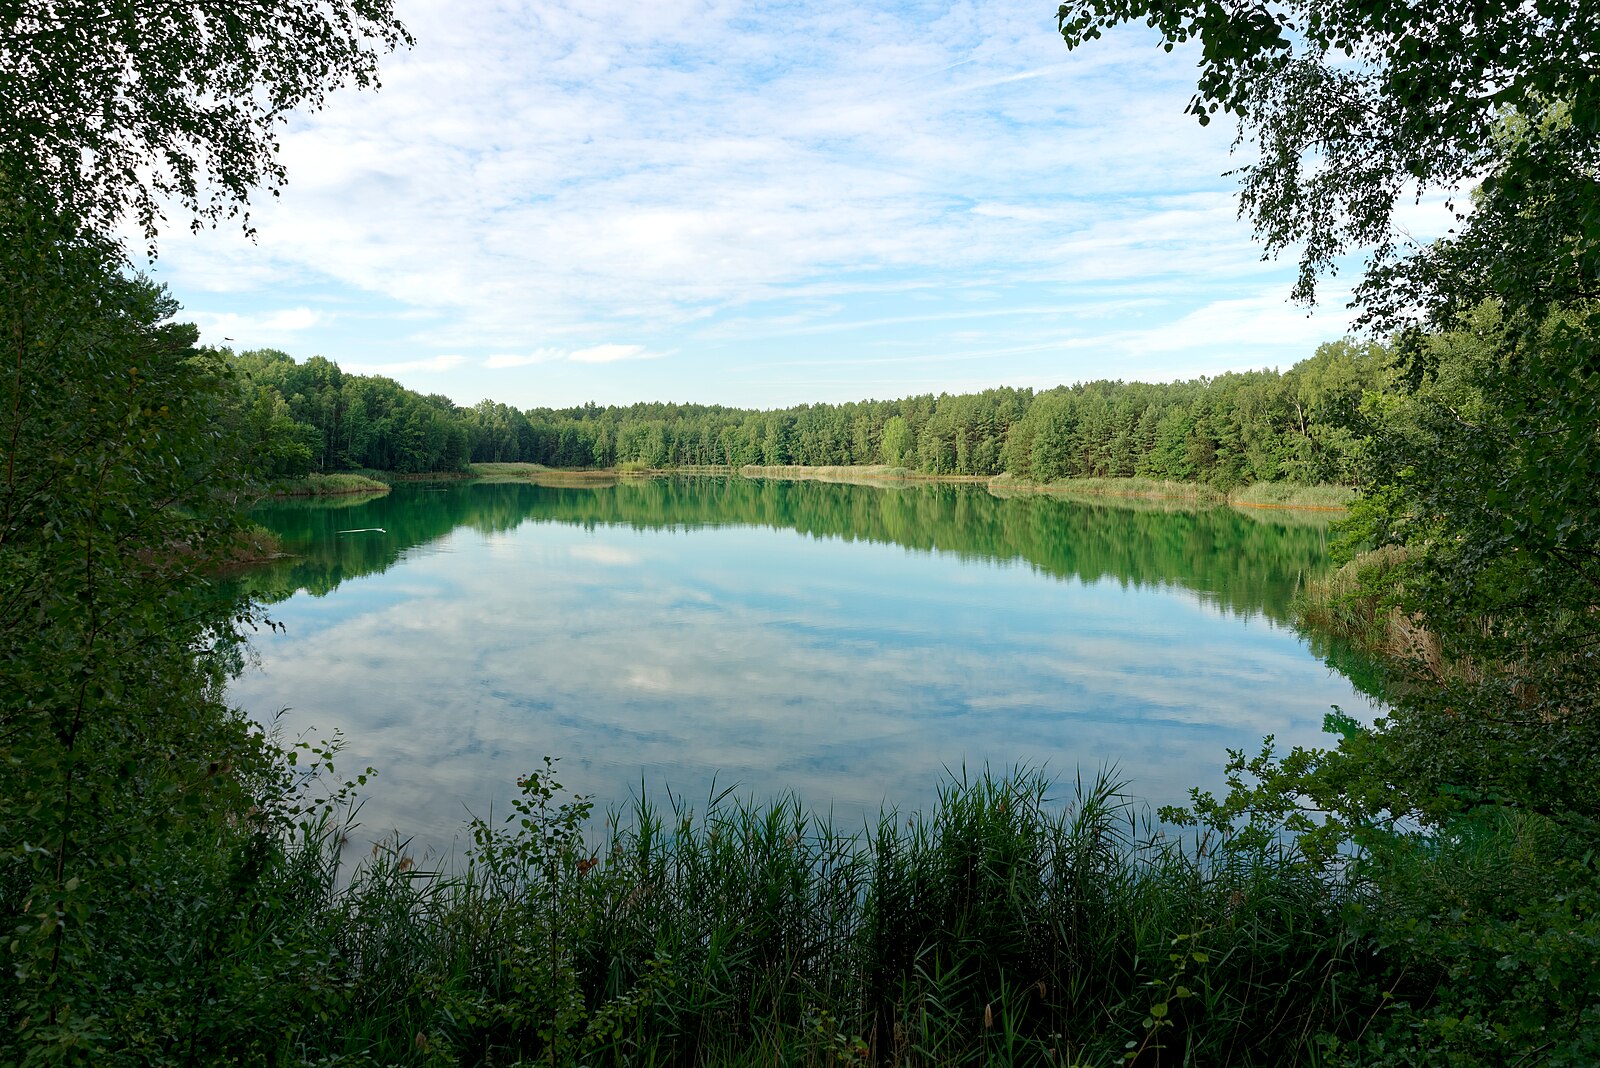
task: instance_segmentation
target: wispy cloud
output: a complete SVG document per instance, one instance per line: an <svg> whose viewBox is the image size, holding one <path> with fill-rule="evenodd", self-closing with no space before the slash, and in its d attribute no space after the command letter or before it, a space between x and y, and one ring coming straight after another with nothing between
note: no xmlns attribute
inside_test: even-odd
<svg viewBox="0 0 1600 1068"><path fill-rule="evenodd" d="M529 366L561 359L565 357L565 353L556 349L542 348L531 352L518 354L497 353L489 355L484 362L485 367L493 369L502 369Z"/></svg>
<svg viewBox="0 0 1600 1068"><path fill-rule="evenodd" d="M199 325L204 341L215 344L240 342L245 345L266 343L300 334L325 322L327 317L306 306L256 314L189 312L184 315Z"/></svg>
<svg viewBox="0 0 1600 1068"><path fill-rule="evenodd" d="M583 364L604 364L627 360L658 359L668 354L647 350L643 345L603 344L574 350L544 348L521 354L492 354L483 361L483 366L490 369L508 369L560 362Z"/></svg>
<svg viewBox="0 0 1600 1068"><path fill-rule="evenodd" d="M427 374L443 373L458 368L466 362L466 358L458 354L447 354L422 359L383 363L352 363L345 365L345 369L361 374L368 374L394 376L416 373Z"/></svg>
<svg viewBox="0 0 1600 1068"><path fill-rule="evenodd" d="M336 94L323 112L296 118L282 139L290 183L281 199L258 205L256 246L225 231L167 237L160 271L190 303L227 301L243 317L285 293L336 293L351 310L380 305L388 321L341 315L304 332L310 347L345 362L393 362L433 371L438 352L464 354L449 380L460 400L493 392L512 402L636 399L670 388L675 394L749 403L770 398L726 395L727 367L763 360L817 356L786 327L826 332L834 357L863 352L890 328L911 342L949 349L956 323L866 327L927 313L918 303L982 289L1006 292L989 319L990 347L1005 346L1012 318L1046 298L1086 318L1098 303L1162 296L1141 327L1174 323L1199 307L1290 285L1284 266L1262 263L1247 226L1235 219L1227 130L1202 130L1182 112L1192 90L1192 57L1165 55L1139 26L1067 56L1049 13L1031 0L958 0L936 11L900 0L821 0L798 8L771 0L665 0L643 11L614 0L546 0L536 5L467 5L415 0L402 8L418 47L387 60L382 92ZM669 351L683 356L650 368L633 363ZM937 384L907 379L908 393Z"/></svg>
<svg viewBox="0 0 1600 1068"><path fill-rule="evenodd" d="M642 345L604 344L574 351L568 357L572 362L596 364L630 360L658 358L664 354L647 351Z"/></svg>

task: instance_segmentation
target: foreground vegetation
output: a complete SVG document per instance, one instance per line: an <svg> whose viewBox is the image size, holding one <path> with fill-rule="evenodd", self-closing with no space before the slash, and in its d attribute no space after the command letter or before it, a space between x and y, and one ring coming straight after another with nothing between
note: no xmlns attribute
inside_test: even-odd
<svg viewBox="0 0 1600 1068"><path fill-rule="evenodd" d="M1302 369L1156 387L1111 384L753 413L643 405L636 411L473 412L269 353L246 360L199 348L167 295L129 270L115 227L131 213L150 242L169 199L207 221L229 216L255 183L281 179L272 133L286 110L348 79L371 84L377 50L407 39L386 3L238 10L218 35L195 9L25 7L0 55L9 81L54 88L0 111L0 420L6 450L0 523L0 1061L27 1065L627 1063L1586 1065L1600 1061L1600 464L1600 90L1593 67L1600 27L1581 3L1481 7L1469 26L1439 5L1232 5L1071 0L1059 12L1067 43L1084 46L1121 21L1148 18L1167 44L1204 43L1194 114L1235 113L1261 157L1243 170L1244 203L1273 251L1304 240L1300 293L1355 244L1376 248L1356 297L1382 343L1313 356L1338 402L1319 409ZM880 463L1053 482L1067 476L1356 482L1364 490L1346 527L1351 548L1379 549L1350 572L1341 627L1399 618L1433 638L1441 671L1391 656L1392 714L1370 729L1335 715L1336 748L1230 757L1228 793L1167 814L1172 838L1129 819L1105 783L1052 806L1038 777L956 781L933 811L853 837L810 819L796 803L757 811L717 798L701 813L636 811L590 838L585 805L561 800L548 769L534 769L508 824L474 823L471 862L452 873L423 873L400 845L342 869L348 791L317 792L335 747L273 738L226 707L220 694L254 611L207 585L241 538L240 508L270 478L353 465L417 472L540 455L479 455L523 439L523 423L557 462ZM1478 179L1473 210L1446 239L1402 256L1391 218L1398 191ZM314 388L283 393L267 372L314 377Z"/></svg>
<svg viewBox="0 0 1600 1068"><path fill-rule="evenodd" d="M291 813L328 813L312 779L279 779L294 795L245 822L207 821L204 850L182 850L102 878L104 887L159 878L162 892L106 900L90 950L118 966L118 983L96 982L97 968L63 974L57 992L72 1008L80 1053L93 1063L458 1064L1207 1064L1274 1065L1357 1063L1420 1046L1437 1029L1461 1052L1559 1053L1552 1063L1582 1063L1600 1052L1591 1027L1593 978L1573 969L1547 1000L1540 969L1563 963L1562 947L1528 942L1514 924L1491 943L1462 942L1460 924L1437 925L1433 915L1506 911L1551 866L1573 863L1568 843L1535 816L1493 820L1445 840L1395 838L1389 848L1333 869L1310 865L1264 820L1163 839L1102 779L1059 798L1038 774L952 778L932 811L907 818L889 812L868 832L841 833L791 799L758 808L724 796L662 812L640 802L596 832L584 801L563 798L548 764L527 777L505 822L473 821L468 864L454 874L425 871L397 840L349 861L346 830L324 817L294 822ZM1513 1014L1485 1001L1481 1020L1438 1019L1441 987L1522 994ZM9 1060L38 1050L14 1032L0 1040ZM1593 940L1597 921L1577 911L1570 939Z"/></svg>

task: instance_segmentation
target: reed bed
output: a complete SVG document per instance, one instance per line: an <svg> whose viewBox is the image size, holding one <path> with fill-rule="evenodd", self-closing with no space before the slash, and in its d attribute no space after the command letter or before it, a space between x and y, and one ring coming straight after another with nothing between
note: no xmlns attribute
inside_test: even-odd
<svg viewBox="0 0 1600 1068"><path fill-rule="evenodd" d="M716 795L701 809L641 801L596 821L586 800L563 797L550 764L523 780L509 819L472 821L468 856L452 870L423 870L403 840L388 840L349 864L347 831L324 815L306 822L304 799L180 825L100 870L49 991L56 1011L39 1017L40 987L23 967L0 973L0 1063L123 1065L722 1065L1365 1066L1594 1062L1600 1039L1575 1022L1593 1015L1600 910L1582 837L1539 813L1485 806L1431 835L1393 833L1378 852L1322 867L1308 863L1272 816L1186 822L1183 834L1154 827L1108 776L1057 788L1038 772L953 774L926 813L885 812L872 827L846 834L790 796L764 805ZM0 905L21 916L30 884L17 858L0 859ZM308 753L328 768L332 749Z"/></svg>
<svg viewBox="0 0 1600 1068"><path fill-rule="evenodd" d="M782 465L775 466L746 465L737 470L740 475L747 478L790 480L811 480L866 484L912 480L919 477L916 473L902 466L876 465L848 465L826 466ZM934 476L924 476L923 480L939 480Z"/></svg>
<svg viewBox="0 0 1600 1068"><path fill-rule="evenodd" d="M324 826L286 846L278 918L263 917L281 959L303 961L308 993L279 1005L270 1059L281 1063L490 1064L1290 1065L1316 1062L1321 1036L1349 1030L1358 1015L1347 984L1358 969L1327 885L1281 850L1160 837L1105 775L1056 799L1053 782L1038 773L952 775L927 814L884 813L873 828L847 835L790 796L762 806L722 794L697 814L680 801L662 809L642 800L602 821L597 841L586 801L561 798L549 765L526 780L507 822L473 821L473 846L462 871L420 871L401 842L384 843L341 879L338 832ZM211 1048L238 1048L223 1035L211 1035Z"/></svg>
<svg viewBox="0 0 1600 1068"><path fill-rule="evenodd" d="M1325 484L1311 485L1289 482L1259 482L1231 491L1228 496L1230 503L1244 506L1346 510L1358 495L1353 487Z"/></svg>
<svg viewBox="0 0 1600 1068"><path fill-rule="evenodd" d="M1141 498L1181 501L1191 503L1224 503L1228 494L1205 483L1175 481L1133 477L1096 477L1074 478L1048 483L1034 483L1003 474L988 480L992 489L1004 491L1037 492L1064 495Z"/></svg>
<svg viewBox="0 0 1600 1068"><path fill-rule="evenodd" d="M541 464L518 462L478 462L468 465L471 475L475 481L486 482L512 482L529 480L552 469Z"/></svg>
<svg viewBox="0 0 1600 1068"><path fill-rule="evenodd" d="M1296 613L1303 625L1316 633L1333 635L1396 664L1426 663L1430 674L1439 675L1442 671L1438 639L1398 608L1401 578L1410 553L1404 547L1386 546L1362 552L1329 574L1308 582L1296 605Z"/></svg>
<svg viewBox="0 0 1600 1068"><path fill-rule="evenodd" d="M369 475L349 472L333 473L314 473L295 479L285 479L272 485L268 492L274 496L328 496L354 494L380 494L389 492L389 484Z"/></svg>
<svg viewBox="0 0 1600 1068"><path fill-rule="evenodd" d="M988 480L991 489L997 492L1040 492L1065 496L1138 498L1182 502L1189 505L1229 503L1243 507L1325 510L1346 510L1357 495L1353 488L1333 485L1310 485L1288 482L1261 482L1227 491L1206 483L1131 477L1098 477L1072 478L1050 483L1033 483L1004 474Z"/></svg>

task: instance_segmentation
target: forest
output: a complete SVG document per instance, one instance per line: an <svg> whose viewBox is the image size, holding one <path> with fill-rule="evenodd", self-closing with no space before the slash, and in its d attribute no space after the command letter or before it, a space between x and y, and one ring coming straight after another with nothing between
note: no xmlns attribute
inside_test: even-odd
<svg viewBox="0 0 1600 1068"><path fill-rule="evenodd" d="M1057 11L1064 46L1076 52L1127 22L1159 46L1196 45L1195 121L1238 124L1240 206L1268 253L1298 256L1298 299L1358 255L1361 342L1334 344L1291 369L1164 385L1104 384L747 413L679 406L519 412L492 403L466 410L319 362L203 349L171 296L134 270L126 242L163 240L162 215L249 227L249 197L285 181L276 135L289 114L343 87L375 88L380 57L411 39L386 0L289 0L269 7L28 2L0 18L0 441L0 1062L23 1065L858 1064L1572 1066L1600 1063L1600 408L1600 23L1587 0L1508 5L1068 0ZM461 869L421 871L400 840L350 859L339 821L366 778L338 766L338 739L275 737L225 701L263 606L216 596L252 503L270 478L355 465L423 472L513 456L559 465L878 461L933 472L1010 473L1037 480L1128 471L1229 483L1262 477L1345 481L1362 491L1342 529L1344 570L1317 617L1382 651L1388 715L1369 727L1334 714L1327 748L1221 753L1229 786L1151 819L1129 810L1114 779L1056 789L1035 774L951 776L933 809L847 835L794 799L758 809L726 796L695 812L638 806L605 826L532 757L508 823L473 820ZM1457 225L1434 242L1411 242L1396 212L1414 196L1454 189Z"/></svg>
<svg viewBox="0 0 1600 1068"><path fill-rule="evenodd" d="M487 399L467 409L440 395L421 396L384 377L347 374L321 356L300 363L281 351L215 352L240 384L238 404L251 441L276 476L363 469L405 472L456 471L469 462L525 462L565 468L637 468L886 465L932 475L990 476L1003 473L1036 483L1095 477L1139 477L1208 483L1222 489L1259 482L1355 484L1367 413L1362 397L1390 389L1392 360L1385 344L1347 340L1328 343L1284 373L1268 370L1165 384L1095 381L1043 391L995 388L977 394L913 396L898 400L804 405L769 412L670 402L523 410Z"/></svg>

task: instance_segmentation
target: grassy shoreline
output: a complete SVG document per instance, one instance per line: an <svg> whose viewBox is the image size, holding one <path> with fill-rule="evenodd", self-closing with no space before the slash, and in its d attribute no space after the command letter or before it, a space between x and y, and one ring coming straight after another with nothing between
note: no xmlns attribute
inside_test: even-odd
<svg viewBox="0 0 1600 1068"><path fill-rule="evenodd" d="M822 466L786 465L771 466L747 465L738 469L738 475L749 478L871 483L890 482L988 483L990 476L929 474L898 466L880 465L844 465Z"/></svg>
<svg viewBox="0 0 1600 1068"><path fill-rule="evenodd" d="M346 829L320 823L282 842L273 888L259 904L237 906L272 937L243 939L209 994L218 1006L198 1044L266 1062L324 1063L359 1050L359 1064L945 1065L966 1063L1106 1066L1191 1063L1272 1066L1317 1063L1322 1035L1354 1036L1373 999L1347 996L1338 977L1363 966L1338 917L1339 893L1280 849L1161 839L1104 776L1062 796L1038 773L952 775L927 813L886 812L872 829L844 832L791 797L764 806L723 795L663 812L640 800L592 834L589 804L562 796L549 764L523 779L509 822L474 820L466 865L430 872L397 839L380 842L340 872ZM146 1014L157 997L127 995Z"/></svg>
<svg viewBox="0 0 1600 1068"><path fill-rule="evenodd" d="M1038 484L1007 475L989 476L929 474L889 465L821 466L786 465L730 467L715 465L673 468L650 468L632 464L608 468L565 469L520 462L473 463L467 472L338 474L316 474L272 487L271 496L326 496L366 492L387 492L392 481L534 482L580 486L609 485L622 478L692 475L876 485L915 483L984 484L998 495L1044 494L1070 496L1136 498L1252 508L1343 512L1357 494L1351 487L1289 483L1258 483L1225 491L1207 484L1138 478L1085 478Z"/></svg>
<svg viewBox="0 0 1600 1068"><path fill-rule="evenodd" d="M270 485L265 496L275 498L337 496L353 494L382 494L390 492L389 484L366 475L352 472L312 473L301 478L281 480Z"/></svg>
<svg viewBox="0 0 1600 1068"><path fill-rule="evenodd" d="M1333 485L1308 485L1290 482L1253 484L1224 491L1208 484L1137 478L1081 478L1049 483L1035 483L1000 475L988 481L992 490L1020 494L1032 493L1158 499L1254 508L1345 512L1357 494L1353 488Z"/></svg>
<svg viewBox="0 0 1600 1068"><path fill-rule="evenodd" d="M466 862L435 871L396 837L351 850L354 827L323 819L295 824L271 839L270 878L226 892L238 926L223 955L172 901L117 900L129 933L164 946L162 955L127 956L133 975L80 992L82 1007L148 1045L180 1024L191 1049L229 1050L240 1063L447 1065L1027 1065L1086 1068L1228 1065L1238 1068L1433 1063L1385 1056L1412 1043L1452 968L1504 968L1502 947L1453 946L1434 954L1396 940L1413 916L1457 901L1450 879L1460 866L1526 848L1537 817L1466 844L1442 837L1424 854L1400 851L1415 876L1388 887L1348 864L1314 865L1270 819L1229 828L1166 833L1129 802L1112 776L1058 785L1036 771L951 773L926 812L885 811L874 826L847 832L791 796L763 805L722 794L662 810L641 799L595 826L586 800L564 796L549 762L521 780L507 820L472 819ZM207 909L236 857L268 844L247 826L222 823L226 849L190 858L207 870L161 873ZM1499 908L1521 892L1520 885L1468 892L1479 907ZM1556 998L1538 1022L1558 1022L1582 999L1582 991ZM1490 1037L1490 1048L1513 1057L1525 1049Z"/></svg>

